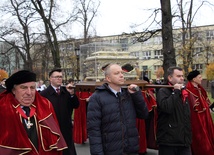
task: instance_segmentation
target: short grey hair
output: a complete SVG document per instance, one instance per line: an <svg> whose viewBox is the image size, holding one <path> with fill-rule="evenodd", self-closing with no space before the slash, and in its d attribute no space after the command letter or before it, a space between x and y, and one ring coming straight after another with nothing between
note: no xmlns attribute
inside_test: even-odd
<svg viewBox="0 0 214 155"><path fill-rule="evenodd" d="M110 74L110 67L114 65L120 65L115 63L111 63L105 67L104 72L105 77Z"/></svg>

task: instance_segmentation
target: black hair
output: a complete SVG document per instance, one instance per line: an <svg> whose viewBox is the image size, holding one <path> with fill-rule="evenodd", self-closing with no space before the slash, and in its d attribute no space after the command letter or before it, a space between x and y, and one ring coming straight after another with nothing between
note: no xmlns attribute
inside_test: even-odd
<svg viewBox="0 0 214 155"><path fill-rule="evenodd" d="M53 73L54 72L62 72L62 69L54 69L49 72L49 78Z"/></svg>
<svg viewBox="0 0 214 155"><path fill-rule="evenodd" d="M172 76L174 72L175 68L176 69L180 71L184 70L180 67L174 66L172 66L168 68L167 71L167 76L171 75Z"/></svg>

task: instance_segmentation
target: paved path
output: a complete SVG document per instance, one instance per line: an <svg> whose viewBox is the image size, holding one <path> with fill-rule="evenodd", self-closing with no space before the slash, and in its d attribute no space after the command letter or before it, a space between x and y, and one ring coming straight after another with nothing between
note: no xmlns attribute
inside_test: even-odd
<svg viewBox="0 0 214 155"><path fill-rule="evenodd" d="M77 155L90 155L89 146L89 142L88 141L84 144L75 144L76 149L77 153ZM147 149L147 154L145 155L158 155L158 151L157 150Z"/></svg>

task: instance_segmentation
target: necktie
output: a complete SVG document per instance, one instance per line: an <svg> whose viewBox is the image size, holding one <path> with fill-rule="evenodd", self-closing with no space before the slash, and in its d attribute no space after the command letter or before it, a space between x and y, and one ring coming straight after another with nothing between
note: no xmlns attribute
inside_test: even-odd
<svg viewBox="0 0 214 155"><path fill-rule="evenodd" d="M57 87L56 91L59 96L60 93L60 89L58 88Z"/></svg>
<svg viewBox="0 0 214 155"><path fill-rule="evenodd" d="M121 92L117 92L117 94L116 94L118 98L120 104L121 102Z"/></svg>
<svg viewBox="0 0 214 155"><path fill-rule="evenodd" d="M120 100L121 96L121 93L119 92L117 92L117 96Z"/></svg>
<svg viewBox="0 0 214 155"><path fill-rule="evenodd" d="M23 107L23 109L26 113L26 116L29 117L30 115L30 108L28 107Z"/></svg>
<svg viewBox="0 0 214 155"><path fill-rule="evenodd" d="M120 97L121 93L120 95L120 92L115 93L117 94L117 97Z"/></svg>

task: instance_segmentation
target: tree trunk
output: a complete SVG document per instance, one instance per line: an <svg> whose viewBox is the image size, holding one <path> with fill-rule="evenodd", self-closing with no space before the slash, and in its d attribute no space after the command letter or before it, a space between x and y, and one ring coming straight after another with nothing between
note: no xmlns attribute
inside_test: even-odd
<svg viewBox="0 0 214 155"><path fill-rule="evenodd" d="M171 6L170 0L160 0L161 4L162 16L162 31L163 51L163 60L164 78L165 82L167 79L167 69L171 66L176 66L175 51L173 44L172 24Z"/></svg>

